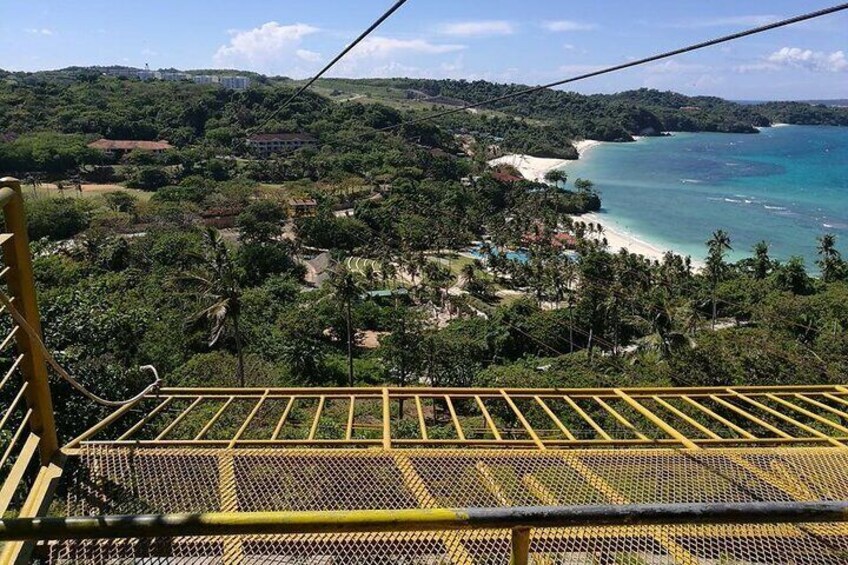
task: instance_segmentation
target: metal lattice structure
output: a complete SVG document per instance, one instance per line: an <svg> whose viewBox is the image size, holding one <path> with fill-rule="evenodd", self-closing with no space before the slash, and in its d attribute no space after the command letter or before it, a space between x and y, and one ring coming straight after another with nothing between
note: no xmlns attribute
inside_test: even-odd
<svg viewBox="0 0 848 565"><path fill-rule="evenodd" d="M204 389L166 388L137 405L124 407L69 444L72 448L81 442L152 447L379 447L384 449L434 447L514 448L679 447L690 449L749 446L802 446L829 445L841 448L848 437L848 388L838 385L782 387L590 389L519 389L397 388Z"/></svg>
<svg viewBox="0 0 848 565"><path fill-rule="evenodd" d="M0 310L0 507L4 514L0 521L0 564L25 562L31 556L50 563L122 563L439 564L710 564L848 564L848 388L838 385L781 387L566 389L470 389L392 388L255 389L165 388L125 404L63 447L59 447L43 351L30 340L41 335L19 182L1 179L0 202L7 233L0 234L7 290L23 328Z"/></svg>
<svg viewBox="0 0 848 565"><path fill-rule="evenodd" d="M801 500L845 500L848 495L848 452L830 448L721 449L561 450L402 449L389 451L364 449L290 449L140 448L93 445L83 447L68 501L69 515L131 514L222 511L228 512L356 510L652 503L702 503L789 502ZM49 546L53 562L106 562L115 559L155 558L163 562L302 563L505 563L509 560L511 531L506 529L458 531L351 533L67 541ZM675 524L658 526L590 527L533 530L530 539L531 563L603 563L775 563L816 564L844 563L848 557L848 524L695 525Z"/></svg>

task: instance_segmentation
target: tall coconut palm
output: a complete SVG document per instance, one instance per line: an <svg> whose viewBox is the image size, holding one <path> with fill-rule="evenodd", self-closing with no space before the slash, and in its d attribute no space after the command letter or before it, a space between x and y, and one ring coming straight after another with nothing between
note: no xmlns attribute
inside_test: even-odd
<svg viewBox="0 0 848 565"><path fill-rule="evenodd" d="M831 233L827 233L818 238L818 246L817 250L820 258L817 262L821 270L822 278L825 282L831 282L835 280L839 277L839 272L843 265L840 253L836 248L836 236Z"/></svg>
<svg viewBox="0 0 848 565"><path fill-rule="evenodd" d="M768 253L769 251L769 244L764 240L755 244L753 248L754 254L753 265L754 277L760 280L765 278L772 267L772 263Z"/></svg>
<svg viewBox="0 0 848 565"><path fill-rule="evenodd" d="M333 272L329 282L334 292L336 298L340 303L343 309L345 318L347 339L348 375L349 386L354 387L353 348L355 335L353 327L352 310L352 303L359 297L360 291L352 272L340 264L339 267Z"/></svg>
<svg viewBox="0 0 848 565"><path fill-rule="evenodd" d="M723 230L719 229L714 232L712 236L706 243L708 247L708 254L706 262L706 271L710 279L711 291L712 315L712 329L715 329L717 310L716 289L726 269L724 261L724 256L726 251L732 250L730 236Z"/></svg>
<svg viewBox="0 0 848 565"><path fill-rule="evenodd" d="M243 342L239 324L240 316L241 291L238 272L234 259L221 234L213 228L208 228L204 235L203 248L199 268L184 274L183 279L193 287L198 298L205 303L204 307L190 318L190 322L197 323L205 320L210 326L209 347L215 346L229 326L232 331L237 354L237 379L241 387L245 385Z"/></svg>

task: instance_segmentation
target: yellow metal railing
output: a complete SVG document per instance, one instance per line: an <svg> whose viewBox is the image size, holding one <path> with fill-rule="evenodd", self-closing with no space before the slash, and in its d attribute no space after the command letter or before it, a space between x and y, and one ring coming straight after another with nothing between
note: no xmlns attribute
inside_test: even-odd
<svg viewBox="0 0 848 565"><path fill-rule="evenodd" d="M677 447L691 450L738 446L802 446L825 445L844 449L848 440L848 389L838 385L806 386L596 389L346 388L251 389L165 388L117 411L67 445L73 449L86 442L157 447L368 447L388 449L431 447L499 447L547 449L613 447Z"/></svg>
<svg viewBox="0 0 848 565"><path fill-rule="evenodd" d="M10 512L25 517L41 515L59 471L56 460L59 455L57 435L45 360L41 350L33 344L31 339L11 317L5 306L0 309L7 332L0 342L0 356L7 361L0 379L0 396L2 404L0 424L0 516ZM0 207L4 222L4 230L0 237L3 255L1 275L5 281L11 303L37 335L41 335L40 319L35 291L29 243L20 182L11 178L2 178L0 182ZM20 544L6 544L0 562L7 562L16 552ZM24 485L29 485L28 493L22 490ZM14 342L15 353L10 353Z"/></svg>
<svg viewBox="0 0 848 565"><path fill-rule="evenodd" d="M697 525L836 524L848 521L848 502L809 502L803 503L671 504L659 505L604 505L492 508L374 510L354 511L210 513L200 514L138 515L56 518L0 519L0 540L96 540L168 537L285 535L324 534L336 535L397 532L444 532L462 530L510 530L510 565L525 565L530 562L532 529L617 527L664 526L683 524L689 527Z"/></svg>

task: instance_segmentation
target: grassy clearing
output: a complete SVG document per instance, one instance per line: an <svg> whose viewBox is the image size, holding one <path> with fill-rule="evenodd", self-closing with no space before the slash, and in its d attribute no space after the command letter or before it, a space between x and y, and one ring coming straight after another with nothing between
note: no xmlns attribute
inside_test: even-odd
<svg viewBox="0 0 848 565"><path fill-rule="evenodd" d="M49 183L41 184L34 193L32 188L28 186L23 187L23 192L25 196L45 197L54 198L95 198L108 193L117 192L125 192L131 194L141 201L148 201L155 192L128 188L120 185L112 184L83 184L81 195L75 188L70 187L62 191L58 190L55 184Z"/></svg>

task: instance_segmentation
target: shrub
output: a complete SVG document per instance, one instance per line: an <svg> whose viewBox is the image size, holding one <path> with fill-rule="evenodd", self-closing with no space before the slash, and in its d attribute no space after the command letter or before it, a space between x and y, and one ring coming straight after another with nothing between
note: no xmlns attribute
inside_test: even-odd
<svg viewBox="0 0 848 565"><path fill-rule="evenodd" d="M29 236L32 240L40 239L44 237L53 240L65 239L70 238L86 229L89 225L90 219L91 204L85 200L65 198L42 198L27 200L26 204Z"/></svg>
<svg viewBox="0 0 848 565"><path fill-rule="evenodd" d="M161 168L153 166L143 166L128 177L127 186L133 188L138 188L144 190L155 190L170 184L170 178L167 172Z"/></svg>

